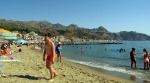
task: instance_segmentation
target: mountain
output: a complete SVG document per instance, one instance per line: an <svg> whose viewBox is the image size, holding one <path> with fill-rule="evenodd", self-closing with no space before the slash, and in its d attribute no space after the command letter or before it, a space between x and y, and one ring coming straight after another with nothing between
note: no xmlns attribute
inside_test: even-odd
<svg viewBox="0 0 150 83"><path fill-rule="evenodd" d="M138 33L134 31L122 31L114 33L111 32L106 29L105 27L101 26L97 28L89 29L83 27L79 27L75 24L71 24L67 26L65 26L61 24L57 23L58 24L53 24L45 20L43 21L16 21L10 20L0 19L0 28L2 28L12 31L20 31L18 32L25 34L23 33L28 33L32 31L33 31L41 35L43 35L47 32L53 33L52 34L52 36L62 35L69 38L73 37L77 37L85 39L94 39L111 40L115 40L132 41L139 41L150 40L150 36L147 35L142 33Z"/></svg>
<svg viewBox="0 0 150 83"><path fill-rule="evenodd" d="M146 35L147 34L138 33L134 31L126 32L128 31L123 31L119 32L120 36L124 39L121 40L127 40L131 41L138 40L142 41L146 40L150 40L150 36Z"/></svg>

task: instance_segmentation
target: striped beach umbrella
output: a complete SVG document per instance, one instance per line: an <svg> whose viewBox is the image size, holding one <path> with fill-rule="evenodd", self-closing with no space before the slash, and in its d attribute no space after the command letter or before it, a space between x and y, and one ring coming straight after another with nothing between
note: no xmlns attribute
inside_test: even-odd
<svg viewBox="0 0 150 83"><path fill-rule="evenodd" d="M11 39L17 39L17 35L16 37L14 34L11 34L13 33L7 30L1 29L0 30L0 39L10 40Z"/></svg>

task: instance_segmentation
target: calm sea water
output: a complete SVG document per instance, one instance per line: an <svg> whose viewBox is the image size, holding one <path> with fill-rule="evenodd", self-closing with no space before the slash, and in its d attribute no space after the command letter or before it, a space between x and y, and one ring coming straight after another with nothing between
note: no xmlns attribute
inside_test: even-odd
<svg viewBox="0 0 150 83"><path fill-rule="evenodd" d="M90 45L67 45L63 46L63 58L67 59L68 60L73 62L78 63L89 66L97 68L106 69L104 70L119 72L128 74L133 75L134 75L138 78L143 80L147 80L150 81L150 71L148 70L143 70L143 60L142 56L143 52L143 48L146 48L150 53L150 41L138 41L134 42L129 41L131 42L123 42L123 44L108 44ZM137 62L137 69L132 69L130 66L131 62L130 59L130 52L132 48L133 46L136 50L137 56L136 54ZM119 48L124 48L125 50L125 52L121 52L121 54L118 49L121 49ZM81 48L85 49L84 50L84 54L81 53Z"/></svg>

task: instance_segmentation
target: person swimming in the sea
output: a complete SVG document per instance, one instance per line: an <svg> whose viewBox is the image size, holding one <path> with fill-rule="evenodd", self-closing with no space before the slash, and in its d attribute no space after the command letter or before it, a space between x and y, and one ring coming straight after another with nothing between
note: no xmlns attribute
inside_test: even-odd
<svg viewBox="0 0 150 83"><path fill-rule="evenodd" d="M81 54L84 55L84 50L85 49L81 48Z"/></svg>

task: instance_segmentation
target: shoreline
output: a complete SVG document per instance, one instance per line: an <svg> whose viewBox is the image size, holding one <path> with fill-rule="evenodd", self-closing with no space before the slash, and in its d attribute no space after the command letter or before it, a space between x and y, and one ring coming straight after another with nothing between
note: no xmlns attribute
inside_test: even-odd
<svg viewBox="0 0 150 83"><path fill-rule="evenodd" d="M82 69L86 72L91 73L89 74L94 74L108 80L113 80L118 82L116 83L120 82L118 83L134 83L136 82L129 79L122 77L125 75L126 75L126 77L131 75L126 74L122 74L123 76L120 76L120 73L116 73L115 71L116 75L114 75L114 72L102 69L89 66L77 63L72 62L70 61L64 60L64 62L70 65L74 65L72 66L78 67ZM140 83L142 82L137 82ZM140 81L142 81L141 79Z"/></svg>
<svg viewBox="0 0 150 83"><path fill-rule="evenodd" d="M82 64L69 61L65 60L65 62L71 62L71 64L75 64L73 65L78 66L85 69L86 70L87 69L92 70L89 72L93 72L95 74L99 74L105 77L111 77L109 78L114 79L118 81L121 81L121 83L124 82L122 83L126 82L129 83L133 82L138 83L150 83L150 81L144 80L138 78L137 79L135 75L132 75L125 73L115 71L111 71L99 68L97 68L89 66Z"/></svg>
<svg viewBox="0 0 150 83"><path fill-rule="evenodd" d="M64 46L65 45L93 45L106 44L124 44L121 42L62 42Z"/></svg>
<svg viewBox="0 0 150 83"><path fill-rule="evenodd" d="M66 62L71 62L71 64L75 64L75 66L78 66L82 68L84 68L86 69L84 70L89 69L94 73L96 72L96 74L99 74L106 77L109 76L107 77L113 78L118 81L119 79L119 82L121 78L122 79L121 82L122 83L122 80L124 80L123 83L127 81L129 81L126 83L150 83L150 81L142 79L139 78L134 75L129 74L121 72L115 71L111 71L100 68L98 68L87 65L74 62L73 62L70 60L65 59Z"/></svg>

